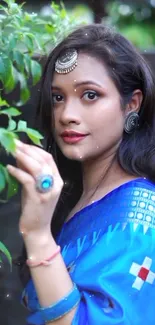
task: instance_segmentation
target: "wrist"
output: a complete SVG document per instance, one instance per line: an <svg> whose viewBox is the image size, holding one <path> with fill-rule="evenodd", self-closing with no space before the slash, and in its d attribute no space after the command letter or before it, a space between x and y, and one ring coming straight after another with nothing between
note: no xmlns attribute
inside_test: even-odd
<svg viewBox="0 0 155 325"><path fill-rule="evenodd" d="M27 251L28 257L33 256L37 258L41 258L41 259L49 257L56 249L57 247L57 245L52 236L51 231L45 231L47 232L35 233L28 233L24 238L25 246Z"/></svg>

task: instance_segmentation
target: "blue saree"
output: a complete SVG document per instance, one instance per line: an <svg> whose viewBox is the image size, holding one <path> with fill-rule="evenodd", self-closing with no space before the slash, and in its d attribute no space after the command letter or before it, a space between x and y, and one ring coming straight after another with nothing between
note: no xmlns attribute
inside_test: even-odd
<svg viewBox="0 0 155 325"><path fill-rule="evenodd" d="M82 297L71 325L140 325L144 324L149 325L155 325L155 213L155 185L146 179L139 178L122 185L99 200L84 208L73 216L74 217L64 224L62 229L57 239L57 243L61 246L63 257L69 273L72 279L76 284L82 295ZM30 315L27 319L27 324L40 325L44 324L38 309L39 304L32 280L30 280L22 294L22 301L30 311Z"/></svg>

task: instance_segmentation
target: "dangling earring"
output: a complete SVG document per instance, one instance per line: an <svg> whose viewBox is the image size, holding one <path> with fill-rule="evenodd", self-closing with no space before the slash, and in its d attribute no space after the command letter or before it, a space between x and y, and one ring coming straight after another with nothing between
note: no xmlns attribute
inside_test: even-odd
<svg viewBox="0 0 155 325"><path fill-rule="evenodd" d="M125 121L124 130L126 133L130 134L135 130L138 128L139 124L139 116L136 112L132 112L128 114Z"/></svg>

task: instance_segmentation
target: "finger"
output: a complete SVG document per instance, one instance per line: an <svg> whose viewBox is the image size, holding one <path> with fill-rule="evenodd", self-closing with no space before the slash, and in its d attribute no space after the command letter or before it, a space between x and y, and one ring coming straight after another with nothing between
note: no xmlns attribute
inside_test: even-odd
<svg viewBox="0 0 155 325"><path fill-rule="evenodd" d="M55 174L59 173L57 166L51 153L49 153L42 149L38 147L34 146L31 147L34 148L35 152L39 155L43 157L42 158L45 160L46 164L50 165L51 166L54 173Z"/></svg>
<svg viewBox="0 0 155 325"><path fill-rule="evenodd" d="M28 145L23 143L19 141L17 142L16 140L16 147L17 151L18 149L23 152L27 154L37 161L42 164L42 163L46 162L45 158L41 155L39 153L36 149L35 151L36 147L34 146Z"/></svg>
<svg viewBox="0 0 155 325"><path fill-rule="evenodd" d="M17 149L19 148L21 150L25 152L30 152L31 150L32 154L35 154L39 161L44 161L48 162L48 161L51 157L52 155L47 152L43 149L37 147L33 145L29 145L22 142L18 140L15 140L16 145Z"/></svg>
<svg viewBox="0 0 155 325"><path fill-rule="evenodd" d="M33 190L34 191L35 186L35 182L33 177L31 175L20 169L11 165L8 165L6 166L9 173L13 176L24 186L27 191L32 193L31 191Z"/></svg>
<svg viewBox="0 0 155 325"><path fill-rule="evenodd" d="M37 159L36 160L42 164L45 160L46 165L47 165L51 166L53 173L56 174L58 173L58 170L53 158L51 154L42 149L32 145L27 145L18 140L15 140L17 147L17 148L26 153L26 152L33 157Z"/></svg>
<svg viewBox="0 0 155 325"><path fill-rule="evenodd" d="M42 196L42 200L47 202L51 197L51 193L53 192L53 186L48 193L39 193L36 187L36 182L34 178L31 175L20 169L11 165L7 165L6 167L9 173L14 177L22 184L23 188L32 199L32 195L35 199L36 197L41 198ZM60 192L60 188L61 189L63 185L59 180L56 185L55 188L55 195ZM37 197L36 195L37 193Z"/></svg>
<svg viewBox="0 0 155 325"><path fill-rule="evenodd" d="M34 159L30 156L18 149L15 153L15 158L17 159L17 163L21 164L24 168L24 170L28 171L31 175L32 176L35 178L41 173L52 173L52 168L46 164L45 163L43 164L39 163L38 161Z"/></svg>

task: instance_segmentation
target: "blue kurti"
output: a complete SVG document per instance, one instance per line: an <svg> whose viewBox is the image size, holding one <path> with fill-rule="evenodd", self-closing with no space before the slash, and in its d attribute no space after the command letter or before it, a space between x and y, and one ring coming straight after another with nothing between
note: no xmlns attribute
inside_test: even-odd
<svg viewBox="0 0 155 325"><path fill-rule="evenodd" d="M81 300L72 323L72 325L140 325L155 325L155 185L147 180L141 178L122 185L99 200L94 202L77 213L63 227L57 239L57 243L61 246L62 254L69 273L72 279L76 284L82 295ZM43 325L44 323L38 310L39 303L37 297L32 281L30 280L23 293L22 298L27 301L26 305L31 312L26 324Z"/></svg>

